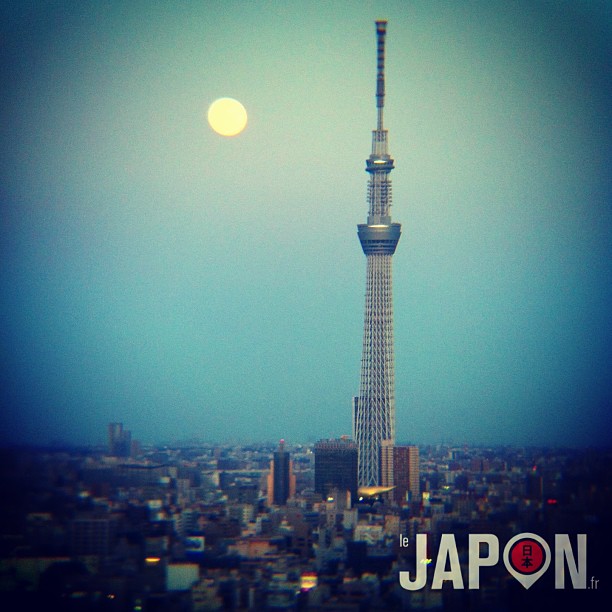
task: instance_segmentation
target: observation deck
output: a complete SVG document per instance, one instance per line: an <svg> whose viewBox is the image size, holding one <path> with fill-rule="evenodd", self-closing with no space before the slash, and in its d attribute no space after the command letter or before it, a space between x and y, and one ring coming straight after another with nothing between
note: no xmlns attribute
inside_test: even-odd
<svg viewBox="0 0 612 612"><path fill-rule="evenodd" d="M401 224L397 223L391 223L387 224L358 224L358 235L363 251L365 255L379 254L390 255L394 255L401 233Z"/></svg>

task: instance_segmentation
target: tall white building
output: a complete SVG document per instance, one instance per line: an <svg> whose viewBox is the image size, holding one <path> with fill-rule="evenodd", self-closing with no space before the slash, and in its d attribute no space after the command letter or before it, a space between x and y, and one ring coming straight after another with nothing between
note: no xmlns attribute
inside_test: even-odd
<svg viewBox="0 0 612 612"><path fill-rule="evenodd" d="M366 161L366 170L369 174L367 198L369 207L367 223L358 225L358 234L367 262L364 329L359 395L353 399L353 435L358 447L358 486L378 486L381 482L380 456L382 441L395 442L395 397L392 284L392 258L401 234L401 225L391 221L391 183L389 175L394 166L393 161L388 152L388 131L384 129L383 116L385 87L384 72L386 21L376 21L377 45L377 71L376 92L377 126L372 135L372 153Z"/></svg>

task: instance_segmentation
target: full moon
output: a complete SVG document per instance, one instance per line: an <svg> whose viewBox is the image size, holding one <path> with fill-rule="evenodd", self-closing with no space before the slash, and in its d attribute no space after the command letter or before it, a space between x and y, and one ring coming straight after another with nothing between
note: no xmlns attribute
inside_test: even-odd
<svg viewBox="0 0 612 612"><path fill-rule="evenodd" d="M238 134L243 131L247 123L247 115L246 110L240 102L231 98L219 98L212 103L208 110L208 121L212 129L219 134L225 136L233 136Z"/></svg>

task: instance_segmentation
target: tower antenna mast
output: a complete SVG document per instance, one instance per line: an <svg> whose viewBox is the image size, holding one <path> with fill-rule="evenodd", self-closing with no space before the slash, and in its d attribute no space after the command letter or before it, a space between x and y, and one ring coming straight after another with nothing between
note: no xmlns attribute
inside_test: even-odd
<svg viewBox="0 0 612 612"><path fill-rule="evenodd" d="M383 114L385 91L385 77L384 73L385 61L385 42L387 21L376 21L377 45L377 72L376 91L377 121L377 130L383 130Z"/></svg>

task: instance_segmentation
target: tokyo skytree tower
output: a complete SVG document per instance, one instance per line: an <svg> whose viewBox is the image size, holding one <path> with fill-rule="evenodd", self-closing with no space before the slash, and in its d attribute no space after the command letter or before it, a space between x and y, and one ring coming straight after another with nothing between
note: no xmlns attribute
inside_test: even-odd
<svg viewBox="0 0 612 612"><path fill-rule="evenodd" d="M366 170L369 174L367 197L369 207L367 224L358 224L358 234L367 262L364 328L359 397L353 398L353 436L358 446L358 486L376 486L380 484L380 455L382 442L388 440L395 444L395 397L392 285L392 258L401 234L401 224L390 221L391 189L390 172L394 167L393 161L388 152L388 132L383 126L383 115L385 88L384 72L386 21L376 21L377 45L377 71L376 90L377 128L372 133L372 153L366 161Z"/></svg>

